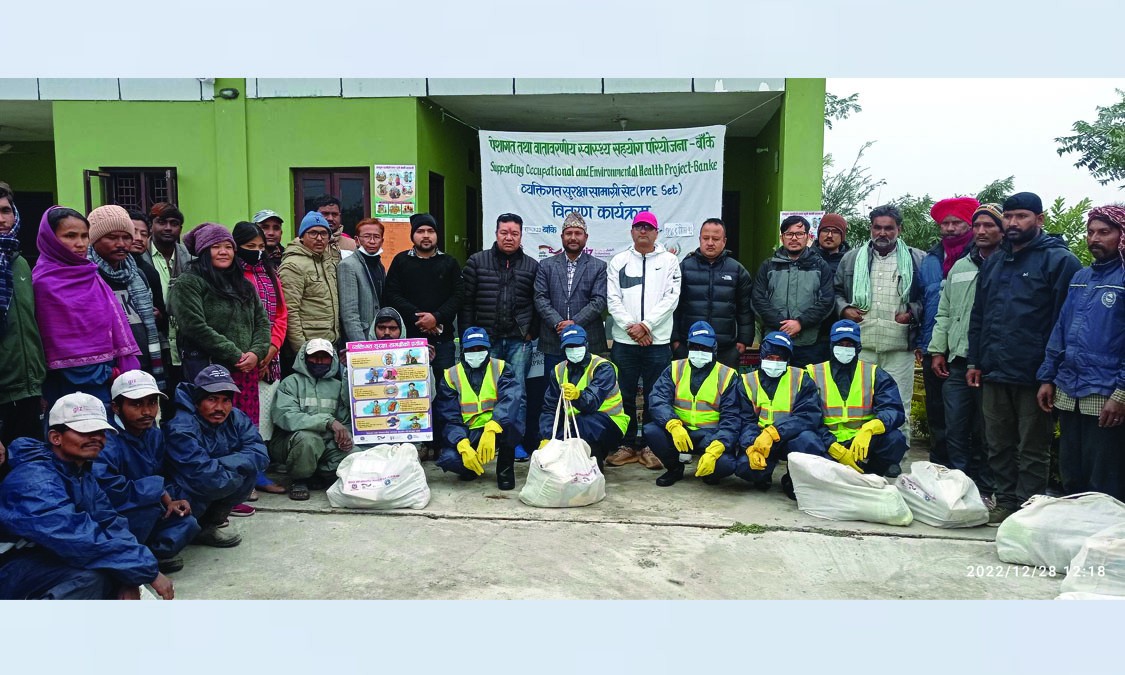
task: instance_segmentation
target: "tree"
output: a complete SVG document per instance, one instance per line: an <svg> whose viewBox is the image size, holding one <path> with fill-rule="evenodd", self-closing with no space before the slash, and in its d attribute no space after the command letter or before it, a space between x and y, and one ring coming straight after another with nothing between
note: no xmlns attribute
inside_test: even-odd
<svg viewBox="0 0 1125 675"><path fill-rule="evenodd" d="M975 198L982 204L991 203L1002 204L1005 199L1014 192L1014 188L1015 180L1013 175L1003 179L998 179L989 183L976 193Z"/></svg>
<svg viewBox="0 0 1125 675"><path fill-rule="evenodd" d="M1084 266L1092 263L1092 255L1086 245L1086 213L1092 205L1090 198L1085 198L1071 207L1066 207L1064 198L1058 196L1044 213L1044 230L1053 234L1061 234L1071 252L1075 254Z"/></svg>
<svg viewBox="0 0 1125 675"><path fill-rule="evenodd" d="M1060 145L1057 151L1060 156L1068 153L1079 153L1079 158L1073 166L1087 169L1098 182L1103 185L1120 182L1119 189L1125 189L1125 90L1115 90L1122 100L1110 106L1096 106L1097 116L1095 122L1077 121L1072 127L1074 135L1055 138Z"/></svg>
<svg viewBox="0 0 1125 675"><path fill-rule="evenodd" d="M854 93L846 97L839 97L834 94L825 92L825 126L829 129L833 129L833 121L843 120L848 118L851 114L861 112L862 108L858 101L858 93Z"/></svg>
<svg viewBox="0 0 1125 675"><path fill-rule="evenodd" d="M852 165L848 169L835 174L828 173L835 163L831 154L826 155L824 159L824 173L822 187L822 208L827 212L836 213L848 218L860 215L860 209L865 200L879 187L885 184L885 180L874 180L869 173L870 169L859 164L864 152L875 142L869 141L860 148Z"/></svg>

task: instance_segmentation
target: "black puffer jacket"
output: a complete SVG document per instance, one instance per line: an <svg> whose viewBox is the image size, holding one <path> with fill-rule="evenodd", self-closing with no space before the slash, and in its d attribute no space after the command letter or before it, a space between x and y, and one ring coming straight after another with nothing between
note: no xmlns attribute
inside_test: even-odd
<svg viewBox="0 0 1125 675"><path fill-rule="evenodd" d="M459 329L463 331L472 326L478 326L488 331L491 338L537 336L539 322L534 306L534 283L539 264L520 249L511 255L504 254L495 243L490 249L472 254L462 271L464 301L459 314Z"/></svg>
<svg viewBox="0 0 1125 675"><path fill-rule="evenodd" d="M681 286L679 302L674 314L673 341L682 341L695 321L707 321L715 330L720 350L739 341L748 346L753 343L754 331L754 316L751 302L752 278L744 266L730 256L729 251L724 251L715 261L709 261L698 249L688 255L681 263Z"/></svg>

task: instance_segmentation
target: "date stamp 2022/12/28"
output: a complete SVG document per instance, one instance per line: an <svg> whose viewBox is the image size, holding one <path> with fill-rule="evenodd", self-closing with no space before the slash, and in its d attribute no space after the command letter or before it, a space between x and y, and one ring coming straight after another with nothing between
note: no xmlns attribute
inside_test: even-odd
<svg viewBox="0 0 1125 675"><path fill-rule="evenodd" d="M965 577L984 578L1054 577L1068 576L1091 577L1105 577L1106 573L1104 566L1091 566L1075 567L1067 566L1060 568L1052 566L1005 565L965 565Z"/></svg>

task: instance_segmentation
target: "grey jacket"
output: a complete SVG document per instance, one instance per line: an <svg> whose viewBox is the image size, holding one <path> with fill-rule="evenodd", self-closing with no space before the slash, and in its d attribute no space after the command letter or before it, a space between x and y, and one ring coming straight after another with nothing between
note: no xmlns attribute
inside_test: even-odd
<svg viewBox="0 0 1125 675"><path fill-rule="evenodd" d="M559 336L554 327L563 320L572 320L586 330L589 352L599 354L607 352L604 316L607 306L607 263L584 252L578 259L569 296L567 292L567 261L565 251L540 261L534 284L534 304L541 321L538 346L541 353L562 356Z"/></svg>
<svg viewBox="0 0 1125 675"><path fill-rule="evenodd" d="M371 339L370 329L376 314L380 308L380 302L376 290L374 281L360 253L356 252L342 261L337 268L338 295L340 306L340 315L344 338L348 341L365 341Z"/></svg>
<svg viewBox="0 0 1125 675"><path fill-rule="evenodd" d="M801 323L802 329L793 339L794 346L806 346L817 342L821 323L831 314L835 302L834 281L829 263L810 248L804 249L796 260L791 259L787 251L782 246L768 259L763 262L754 281L752 294L754 311L762 318L764 332L778 331L781 321L795 319Z"/></svg>
<svg viewBox="0 0 1125 675"><path fill-rule="evenodd" d="M918 346L924 309L922 293L922 287L919 276L920 266L926 254L920 250L909 247L912 260L914 265L913 276L913 284L910 293L908 307L912 315L908 340L909 347L913 349ZM856 247L846 253L840 262L835 277L836 310L838 315L842 315L844 309L851 306L853 298L853 287L856 261L860 248Z"/></svg>

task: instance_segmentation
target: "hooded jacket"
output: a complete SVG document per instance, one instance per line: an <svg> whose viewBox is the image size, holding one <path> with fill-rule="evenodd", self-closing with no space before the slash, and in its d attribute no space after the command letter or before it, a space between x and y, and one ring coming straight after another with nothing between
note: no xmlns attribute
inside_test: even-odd
<svg viewBox="0 0 1125 675"><path fill-rule="evenodd" d="M752 303L752 280L748 271L725 250L713 261L708 260L698 248L691 253L680 263L681 277L680 298L674 314L673 341L683 341L691 325L698 321L705 321L715 329L720 351L740 342L748 347L753 341L755 327Z"/></svg>
<svg viewBox="0 0 1125 675"><path fill-rule="evenodd" d="M616 368L607 360L596 368L578 398L570 403L581 414L596 414L612 391L619 386ZM540 439L550 439L554 437L553 427L556 407L561 395L561 385L553 370L545 374L547 386L544 396L544 404L539 420ZM584 358L578 365L565 359L566 382L577 385L591 362L591 354L588 348Z"/></svg>
<svg viewBox="0 0 1125 675"><path fill-rule="evenodd" d="M946 278L943 274L943 264L945 260L945 252L943 243L939 240L926 254L919 268L919 281L922 288L923 300L923 318L919 346L924 352L928 352L928 348L931 340L937 316L943 282ZM969 253L973 248L971 240L960 252L957 257L958 261Z"/></svg>
<svg viewBox="0 0 1125 675"><path fill-rule="evenodd" d="M88 463L82 467L57 457L48 444L28 438L19 438L9 446L11 472L0 485L0 552L29 542L46 549L62 558L68 565L87 570L104 570L124 585L135 586L154 581L158 572L156 557L131 534L125 518L118 515L96 479Z"/></svg>
<svg viewBox="0 0 1125 675"><path fill-rule="evenodd" d="M714 440L720 441L727 450L734 449L739 440L742 424L742 410L739 400L738 387L742 387L737 373L731 379L726 389L720 392L720 418L717 426L709 428L710 434L703 443L695 444L695 451L702 451ZM651 414L652 421L663 431L670 420L677 416L673 407L676 385L672 378L672 366L668 366L656 381L650 394ZM685 362L685 368L690 377L690 391L696 393L714 368L720 367L717 361L712 361L707 368L698 369Z"/></svg>
<svg viewBox="0 0 1125 675"><path fill-rule="evenodd" d="M494 340L505 337L523 339L526 335L537 336L539 328L534 301L534 286L539 264L520 249L510 255L504 254L495 242L491 248L471 255L462 271L462 302L459 317L461 327L478 326L484 328Z"/></svg>
<svg viewBox="0 0 1125 675"><path fill-rule="evenodd" d="M816 342L821 325L833 310L835 300L834 283L829 264L820 256L807 247L795 261L784 247L779 247L772 257L763 262L754 281L753 298L754 311L762 318L763 333L780 330L780 323L785 320L794 319L801 323L802 329L792 340L795 346L807 346Z"/></svg>
<svg viewBox="0 0 1125 675"><path fill-rule="evenodd" d="M207 504L232 494L249 478L266 469L269 462L267 451L257 429L246 414L235 407L221 425L213 425L198 416L192 397L194 385L185 382L178 385L175 391L176 415L164 425L167 475L174 489L173 497L190 499L193 513L202 514Z"/></svg>
<svg viewBox="0 0 1125 675"><path fill-rule="evenodd" d="M492 419L501 426L504 434L513 434L516 439L523 439L526 421L518 414L521 401L525 395L523 385L515 377L513 368L506 366L497 381L497 399L492 412ZM446 447L454 448L463 439L469 438L469 431L461 415L459 394L447 384L444 377L439 377L437 384L437 394L434 399L433 408L435 420L441 420L441 437ZM459 364L464 367L470 386L479 393L487 366L493 359L489 358L478 368L472 369L460 358L454 366Z"/></svg>
<svg viewBox="0 0 1125 675"><path fill-rule="evenodd" d="M293 241L286 249L278 272L288 310L287 346L295 353L310 339L322 338L334 343L339 339L339 313L337 263L326 250L324 254L315 254L298 240Z"/></svg>
<svg viewBox="0 0 1125 675"><path fill-rule="evenodd" d="M1033 386L1038 384L1037 371L1042 363L1047 343L1066 297L1071 279L1081 267L1079 260L1068 249L1061 236L1041 232L1019 252L999 250L988 258L981 269L970 322L968 360L968 368L979 368L986 382Z"/></svg>
<svg viewBox="0 0 1125 675"><path fill-rule="evenodd" d="M18 251L12 259L13 287L13 296L6 318L6 328L0 336L0 405L31 397L39 398L46 372L46 362L35 313L36 308L32 284L30 266Z"/></svg>
<svg viewBox="0 0 1125 675"><path fill-rule="evenodd" d="M626 327L633 323L641 322L651 331L654 345L665 345L671 341L675 312L681 291L681 272L678 259L657 242L652 253L641 254L633 247L615 255L607 266L607 307L612 318L611 339L628 345L637 344L626 332Z"/></svg>
<svg viewBox="0 0 1125 675"><path fill-rule="evenodd" d="M115 434L107 434L105 447L92 462L92 471L115 509L127 517L126 512L161 505L162 497L166 490L165 480L163 476L165 456L163 432L155 426L138 437L124 430L116 418L113 425L120 431Z"/></svg>
<svg viewBox="0 0 1125 675"><path fill-rule="evenodd" d="M339 361L336 354L332 353L332 363L326 376L317 380L309 373L306 361L306 345L301 345L293 364L293 373L281 381L274 400L271 415L274 425L285 432L308 431L328 433L327 426L333 421L338 421L350 428L351 424L350 398L348 389L339 377Z"/></svg>
<svg viewBox="0 0 1125 675"><path fill-rule="evenodd" d="M1118 392L1125 393L1125 270L1119 257L1105 262L1096 262L1090 267L1079 270L1070 281L1068 293L1046 347L1044 360L1036 375L1039 382L1053 382L1058 389L1076 399L1092 395L1111 396Z"/></svg>

